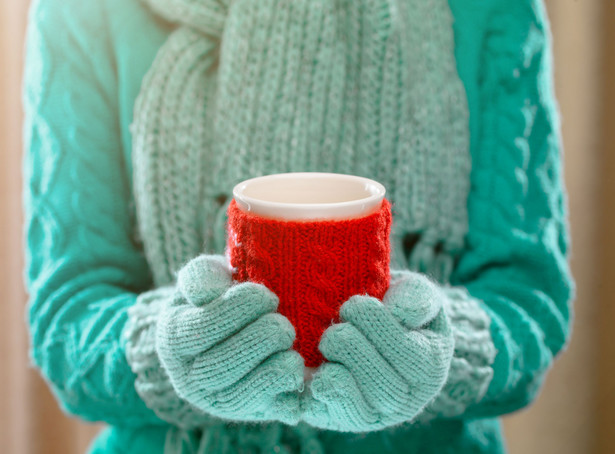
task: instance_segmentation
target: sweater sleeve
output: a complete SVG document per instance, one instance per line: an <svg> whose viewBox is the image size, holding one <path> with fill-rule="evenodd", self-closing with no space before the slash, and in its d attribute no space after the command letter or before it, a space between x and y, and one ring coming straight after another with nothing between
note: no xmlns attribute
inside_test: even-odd
<svg viewBox="0 0 615 454"><path fill-rule="evenodd" d="M485 417L507 413L523 407L534 399L554 358L567 344L570 331L571 304L574 288L567 258L569 246L567 203L563 186L559 122L553 93L548 24L543 5L538 0L525 0L518 2L503 2L488 19L489 29L485 36L479 68L478 87L473 122L479 122L473 137L471 186L468 204L469 226L466 249L455 269L451 283L461 286L489 315L491 336L497 352L492 366L493 376L483 398L466 409L463 417Z"/></svg>
<svg viewBox="0 0 615 454"><path fill-rule="evenodd" d="M134 304L138 293L149 288L151 280L147 263L133 239L129 187L122 157L117 111L116 78L105 21L105 1L36 0L30 9L24 87L25 121L24 190L26 265L25 277L29 295L28 311L31 340L31 360L48 382L64 410L87 420L129 425L162 424L161 420L143 402L134 389L135 376L127 362L121 334L127 319L127 309Z"/></svg>

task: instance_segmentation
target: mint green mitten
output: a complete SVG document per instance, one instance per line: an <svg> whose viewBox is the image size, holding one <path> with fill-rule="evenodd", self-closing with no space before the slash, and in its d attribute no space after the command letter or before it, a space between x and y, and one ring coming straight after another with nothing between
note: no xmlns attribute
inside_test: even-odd
<svg viewBox="0 0 615 454"><path fill-rule="evenodd" d="M308 424L325 429L347 432L364 432L378 430L414 420L420 415L430 415L426 419L453 414L478 395L465 392L477 386L482 393L491 376L488 372L489 367L468 367L486 373L466 374L471 380L479 376L477 384L457 383L457 376L447 382L452 363L458 366L457 355L458 322L463 331L472 325L447 314L456 313L448 307L451 301L446 290L419 273L402 271L392 273L391 285L382 302L369 296L354 296L343 305L340 312L341 323L330 327L322 336L320 348L327 361L316 371L303 399L303 418ZM479 325L478 330L483 333L489 325ZM468 364L465 359L459 359L464 366ZM489 337L485 341L492 345ZM486 347L487 355L492 352ZM451 395L443 396L449 390Z"/></svg>
<svg viewBox="0 0 615 454"><path fill-rule="evenodd" d="M234 421L280 421L295 425L299 418L299 393L303 388L303 361L299 354L291 350L295 335L294 329L288 320L277 312L278 298L263 285L252 283L234 284L225 257L202 255L190 261L179 271L174 292L167 291L167 297L157 300L158 309L145 324L150 330L138 330L139 323L132 321L128 342L129 362L137 374L137 390L147 403L164 419L182 427L193 427L213 416ZM143 350L152 350L152 339L156 356L163 370L156 373L151 361L151 355L138 354ZM141 301L142 308L133 310L131 318L143 321L135 312L146 313L145 307L153 308L152 301ZM150 360L149 367L140 367L144 356ZM164 290L157 289L149 299L164 294ZM151 335L148 340L144 335L145 331Z"/></svg>

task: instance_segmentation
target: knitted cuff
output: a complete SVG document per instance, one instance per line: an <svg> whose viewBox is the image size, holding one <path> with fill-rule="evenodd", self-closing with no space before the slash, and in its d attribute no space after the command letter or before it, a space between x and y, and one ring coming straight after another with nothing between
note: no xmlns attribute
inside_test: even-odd
<svg viewBox="0 0 615 454"><path fill-rule="evenodd" d="M418 420L424 422L437 417L455 417L463 414L468 407L479 402L485 394L493 376L493 370L491 366L495 358L496 351L489 329L490 319L477 300L472 298L465 289L457 287L444 287L443 291L446 296L444 300L444 310L450 321L455 342L454 356L451 363L447 382L438 396L426 408Z"/></svg>
<svg viewBox="0 0 615 454"><path fill-rule="evenodd" d="M163 306L171 302L175 291L175 287L161 287L161 288L140 294L137 298L136 302L128 311L128 319L124 332L126 343L125 349L128 362L132 370L137 376L135 383L136 390L147 406L151 409L162 419L183 429L191 429L205 425L214 421L212 417L203 413L179 397L173 387L166 372L160 362L156 350L156 327L159 313Z"/></svg>
<svg viewBox="0 0 615 454"><path fill-rule="evenodd" d="M322 333L334 322L339 321L339 310L342 303L354 295L365 294L382 299L389 285L389 260L390 252L389 237L392 219L390 202L384 200L379 210L362 218L324 221L290 221L265 218L241 211L233 200L229 207L229 249L230 263L235 268L234 277L239 281L250 281L264 284L279 297L279 312L287 317L295 327L296 339L294 347L303 357L307 367L316 367L324 360L318 348Z"/></svg>

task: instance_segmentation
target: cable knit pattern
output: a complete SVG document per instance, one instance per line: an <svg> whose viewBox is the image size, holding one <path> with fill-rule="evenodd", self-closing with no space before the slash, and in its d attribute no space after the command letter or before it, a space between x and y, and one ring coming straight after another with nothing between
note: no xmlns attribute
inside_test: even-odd
<svg viewBox="0 0 615 454"><path fill-rule="evenodd" d="M304 358L306 367L316 367L324 360L317 348L321 335L331 323L339 321L339 308L344 301L356 294L366 294L382 299L389 285L389 271L391 210L389 202L385 200L376 212L362 218L336 221L289 221L265 218L241 211L233 200L229 207L229 244L228 251L235 278L240 281L251 281L264 284L280 298L279 312L288 317L296 329L297 335L294 347Z"/></svg>
<svg viewBox="0 0 615 454"><path fill-rule="evenodd" d="M168 437L165 448L165 452L181 452L187 454L196 454L211 453L220 454L253 453L298 454L325 454L325 449L318 437L315 429L306 425L301 425L296 428L291 439L280 424L267 424L255 426L244 425L234 430L229 430L223 422L208 427L206 436L201 438L193 432L173 431L172 436Z"/></svg>
<svg viewBox="0 0 615 454"><path fill-rule="evenodd" d="M451 361L446 383L441 393L431 402L420 416L420 420L424 421L443 416L448 417L454 417L462 415L467 408L478 403L484 396L493 376L492 364L497 353L491 340L490 327L490 320L481 307L478 301L470 297L463 288L454 288L444 287L443 309L450 321L454 340L454 354Z"/></svg>
<svg viewBox="0 0 615 454"><path fill-rule="evenodd" d="M534 399L553 360L568 342L573 283L567 261L569 243L560 151L559 122L553 96L548 23L540 0L449 0L450 13L443 1L219 1L217 10L191 10L211 2L152 0L150 8L133 0L34 0L30 14L24 87L25 112L24 195L27 287L32 359L65 410L84 419L112 423L92 447L91 452L160 454L167 448L240 452L422 453L470 452L487 454L504 450L497 416L525 407ZM402 424L392 429L355 434L276 424L265 427L214 421L193 431L170 426L143 402L145 384L130 366L147 376L147 349L132 356L128 346L147 342L149 313L134 306L153 289L175 285L175 271L202 251L223 253L225 215L233 182L250 176L289 170L319 170L358 174L384 181L395 204L392 265L435 276L447 298L442 302L456 343L447 383L429 407L430 424ZM485 336L484 313L489 317L489 334L497 353L491 367L492 377L482 398L492 346L471 341L455 327L471 327L479 339ZM151 389L169 390L163 374L152 374ZM165 402L161 408L174 409L165 419L184 414L182 407ZM471 398L465 380L477 380L479 393ZM125 326L134 326L139 336L123 337ZM129 127L135 106L134 143ZM163 9L187 4L174 15Z"/></svg>
<svg viewBox="0 0 615 454"><path fill-rule="evenodd" d="M570 330L570 303L574 290L567 259L569 243L564 192L555 188L562 188L559 123L553 95L544 8L541 4L520 2L514 6L502 5L489 16L494 29L485 41L482 57L483 80L478 103L492 107L481 110L473 160L472 179L478 182L469 196L470 228L467 238L469 253L463 255L451 278L452 285L463 285L471 296L479 302L491 319L491 334L498 352L493 367L494 375L486 394L479 404L465 411L464 415L482 417L496 414L504 408L513 411L529 403L535 397L554 358L566 344Z"/></svg>
<svg viewBox="0 0 615 454"><path fill-rule="evenodd" d="M174 297L175 287L163 287L152 291L143 293L137 298L136 304L129 309L129 318L125 331L127 339L126 344L126 354L128 361L137 377L135 381L135 388L144 401L153 409L160 418L173 424L183 429L194 429L211 423L213 418L193 406L178 396L169 379L167 373L161 364L156 349L156 332L159 315L164 306L170 304Z"/></svg>
<svg viewBox="0 0 615 454"><path fill-rule="evenodd" d="M76 4L70 9L63 6L57 8L34 2L30 14L30 22L38 24L28 30L28 62L24 96L26 109L24 172L24 190L27 270L25 275L30 295L28 311L32 344L30 354L33 363L41 369L65 410L92 421L102 420L125 426L162 423L135 392L133 374L126 360L121 332L127 320L127 310L134 304L138 290L151 284L147 263L132 241L133 229L127 203L117 203L130 197L127 180L120 170L121 157L115 112L118 101L110 94L118 88L111 66L88 66L89 58L109 61L111 53L106 28L102 22L88 20L88 32L100 38L95 41L84 38L82 18L106 15L101 5ZM59 23L69 38L55 39ZM88 115L95 117L97 121L88 121Z"/></svg>

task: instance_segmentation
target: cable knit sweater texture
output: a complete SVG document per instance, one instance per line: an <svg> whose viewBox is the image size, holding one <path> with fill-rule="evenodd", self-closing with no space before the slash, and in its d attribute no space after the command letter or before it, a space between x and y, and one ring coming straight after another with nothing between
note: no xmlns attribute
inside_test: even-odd
<svg viewBox="0 0 615 454"><path fill-rule="evenodd" d="M559 125L552 89L548 23L539 0L449 0L451 18L441 1L316 2L147 0L147 6L135 0L68 1L35 0L31 9L24 92L26 109L24 181L31 356L66 411L89 421L105 421L111 425L91 447L94 453L160 453L171 445L186 452L427 452L503 452L498 416L527 406L535 397L552 362L568 341L573 287L567 260L569 240L561 167ZM233 183L256 174L293 170L319 170L361 174L385 182L394 205L393 268L432 275L454 333L455 351L447 384L416 422L358 435L317 429L308 424L231 424L198 412L178 398L156 355L153 336L160 308L173 298L176 272L199 252L222 253L225 244L224 215ZM290 26L273 34L302 44L292 52L263 35L260 24L290 24L318 24L313 40ZM390 19L411 20L412 11L425 18L411 33ZM346 43L350 47L320 46L324 43ZM293 100L277 110L279 99ZM287 66L269 68L277 60ZM308 87L329 87L326 93ZM185 149L184 156L167 155ZM243 6L250 14L237 14Z"/></svg>
<svg viewBox="0 0 615 454"><path fill-rule="evenodd" d="M323 333L338 317L340 306L351 297L358 294L367 294L382 300L390 283L390 248L387 240L390 234L391 214L390 204L386 199L378 211L362 218L328 222L289 222L284 220L268 219L242 212L233 200L229 206L228 217L229 244L227 253L230 264L236 271L233 276L239 281L251 281L265 283L279 297L280 303L278 310L292 322L296 332L295 347L304 359L306 367L316 367L324 360L317 347Z"/></svg>

